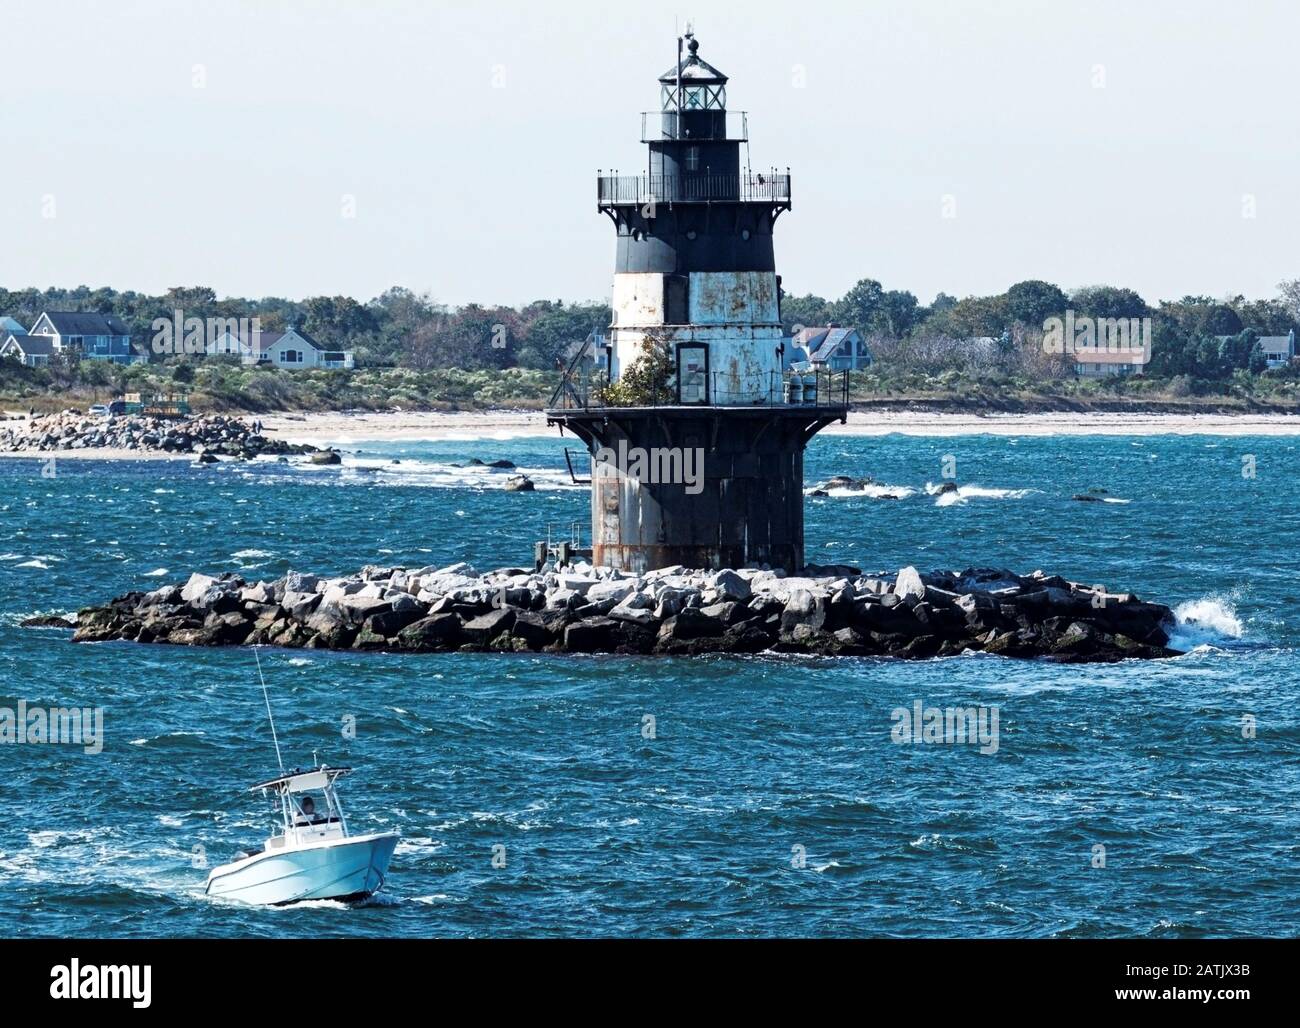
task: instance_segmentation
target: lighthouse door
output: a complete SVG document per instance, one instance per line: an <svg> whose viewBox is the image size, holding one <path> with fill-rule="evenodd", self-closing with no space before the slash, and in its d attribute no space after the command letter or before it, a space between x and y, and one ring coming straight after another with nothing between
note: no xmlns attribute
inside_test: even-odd
<svg viewBox="0 0 1300 1028"><path fill-rule="evenodd" d="M677 345L677 401L679 405L706 405L709 401L708 347L704 345L693 343L682 343Z"/></svg>

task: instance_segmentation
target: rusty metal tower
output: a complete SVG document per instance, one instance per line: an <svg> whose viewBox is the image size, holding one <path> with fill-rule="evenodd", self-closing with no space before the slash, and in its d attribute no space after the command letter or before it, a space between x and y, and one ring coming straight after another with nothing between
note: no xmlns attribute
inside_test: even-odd
<svg viewBox="0 0 1300 1028"><path fill-rule="evenodd" d="M739 567L756 562L795 571L803 564L803 451L816 431L847 414L847 375L787 368L772 234L778 217L792 206L789 172L754 172L748 165L747 116L726 110L726 76L698 56L699 44L688 27L674 67L660 77L660 110L642 114L642 140L648 151L644 175L599 174L596 203L618 232L612 322L604 349L578 378L576 358L547 410L548 423L572 430L592 454L592 546L594 562L637 572L678 564L690 567ZM687 474L698 457L701 476Z"/></svg>

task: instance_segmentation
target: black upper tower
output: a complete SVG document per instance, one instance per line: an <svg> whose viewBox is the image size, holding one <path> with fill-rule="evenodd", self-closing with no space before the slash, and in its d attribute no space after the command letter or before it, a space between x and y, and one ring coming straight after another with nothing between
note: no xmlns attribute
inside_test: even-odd
<svg viewBox="0 0 1300 1028"><path fill-rule="evenodd" d="M749 169L746 113L726 111L726 75L699 57L699 43L688 28L686 39L688 53L660 77L660 111L642 113L643 141L647 146L647 173L638 176L602 175L598 183L598 207L610 216L619 234L615 272L681 274L699 271L774 271L773 226L780 213L790 207L790 175Z"/></svg>

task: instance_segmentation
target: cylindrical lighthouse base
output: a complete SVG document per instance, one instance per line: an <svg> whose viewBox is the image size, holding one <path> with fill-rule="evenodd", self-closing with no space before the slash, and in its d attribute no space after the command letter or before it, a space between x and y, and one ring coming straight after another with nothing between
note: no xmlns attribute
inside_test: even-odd
<svg viewBox="0 0 1300 1028"><path fill-rule="evenodd" d="M839 414L800 408L735 409L673 407L567 412L558 420L585 441L592 455L592 546L594 563L639 573L663 567L718 568L763 564L795 572L803 565L803 452L810 437Z"/></svg>

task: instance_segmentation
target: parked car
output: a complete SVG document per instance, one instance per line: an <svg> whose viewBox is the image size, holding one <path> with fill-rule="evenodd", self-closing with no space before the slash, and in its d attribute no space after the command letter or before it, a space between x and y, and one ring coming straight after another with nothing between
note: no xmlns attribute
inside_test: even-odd
<svg viewBox="0 0 1300 1028"><path fill-rule="evenodd" d="M108 406L108 413L112 416L121 416L126 414L127 410L127 406L124 400L118 399L111 402Z"/></svg>
<svg viewBox="0 0 1300 1028"><path fill-rule="evenodd" d="M90 416L99 417L105 417L109 415L110 411L109 406L104 404L95 404L90 407L88 412Z"/></svg>

